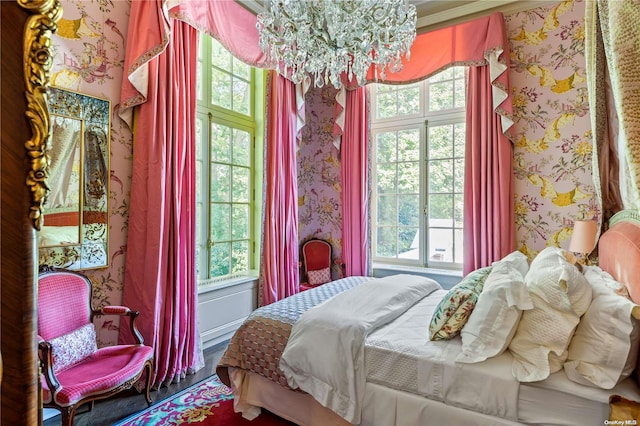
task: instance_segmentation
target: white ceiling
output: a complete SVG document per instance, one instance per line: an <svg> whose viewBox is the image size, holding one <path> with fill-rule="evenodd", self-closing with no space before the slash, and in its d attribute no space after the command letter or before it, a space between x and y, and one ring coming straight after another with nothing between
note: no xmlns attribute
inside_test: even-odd
<svg viewBox="0 0 640 426"><path fill-rule="evenodd" d="M524 10L554 2L539 0L407 0L412 4L416 6L417 17L418 17L416 28L423 29L454 21L476 17L496 10L507 11ZM260 13L266 0L235 0L254 13Z"/></svg>

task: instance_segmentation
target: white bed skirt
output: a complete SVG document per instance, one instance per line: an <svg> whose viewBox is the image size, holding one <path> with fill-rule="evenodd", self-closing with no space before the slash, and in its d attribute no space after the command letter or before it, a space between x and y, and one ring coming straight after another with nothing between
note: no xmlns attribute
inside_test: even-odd
<svg viewBox="0 0 640 426"><path fill-rule="evenodd" d="M401 426L423 424L471 424L480 426L509 425L519 425L519 423L451 406L402 391L390 389L376 384L366 383L361 426ZM229 374L235 398L234 407L236 412L242 412L244 418L251 420L259 414L262 407L281 417L291 421L301 426L346 426L351 425L336 414L322 406L309 395L287 389L259 375L239 369L229 368Z"/></svg>

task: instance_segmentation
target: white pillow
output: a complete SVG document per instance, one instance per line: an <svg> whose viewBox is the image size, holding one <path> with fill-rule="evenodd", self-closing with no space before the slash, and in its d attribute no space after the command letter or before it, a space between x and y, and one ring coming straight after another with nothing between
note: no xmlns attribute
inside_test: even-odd
<svg viewBox="0 0 640 426"><path fill-rule="evenodd" d="M497 264L509 264L519 272L524 277L527 273L529 269L529 265L527 256L520 251L516 250L498 261L493 263L493 267Z"/></svg>
<svg viewBox="0 0 640 426"><path fill-rule="evenodd" d="M509 348L513 356L512 372L515 378L522 382L539 381L560 370L567 356L567 349L574 331L580 319L591 303L592 292L591 287L580 271L566 260L560 248L548 247L539 253L533 261L525 277L525 282L529 290L533 304L533 309L524 311Z"/></svg>
<svg viewBox="0 0 640 426"><path fill-rule="evenodd" d="M476 305L461 333L462 344L461 353L456 357L456 362L469 363L480 362L502 353L508 346L516 330L523 310L533 308L532 301L524 281L523 271L527 273L528 265L526 256L519 252L514 252L500 261L492 263L493 268L485 283Z"/></svg>
<svg viewBox="0 0 640 426"><path fill-rule="evenodd" d="M569 379L580 384L608 389L612 388L619 382L631 374L636 364L640 339L640 330L639 321L635 318L640 318L640 307L627 298L615 293L615 288L620 285L607 273L598 267L587 267L584 274L592 288L594 296L591 304L578 325L568 350L568 360L563 366Z"/></svg>

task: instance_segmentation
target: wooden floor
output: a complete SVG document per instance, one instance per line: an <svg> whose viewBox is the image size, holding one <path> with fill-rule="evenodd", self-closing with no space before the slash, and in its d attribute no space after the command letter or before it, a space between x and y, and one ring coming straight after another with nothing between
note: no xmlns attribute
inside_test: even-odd
<svg viewBox="0 0 640 426"><path fill-rule="evenodd" d="M148 407L144 395L134 390L126 390L108 399L96 401L92 411L88 411L88 406L81 406L75 416L74 426L108 426ZM226 347L227 343L225 343L208 349L204 351L205 366L195 374L189 375L178 383L151 392L151 397L154 403L158 402L210 376L215 373L216 366ZM61 426L61 416L58 415L44 421L44 426Z"/></svg>

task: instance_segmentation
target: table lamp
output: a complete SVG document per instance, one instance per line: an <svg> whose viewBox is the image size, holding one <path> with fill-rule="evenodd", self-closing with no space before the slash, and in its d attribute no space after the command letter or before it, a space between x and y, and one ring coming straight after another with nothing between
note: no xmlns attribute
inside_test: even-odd
<svg viewBox="0 0 640 426"><path fill-rule="evenodd" d="M597 226L597 222L593 220L581 220L579 221L575 221L569 247L569 251L576 253L581 253L584 265L589 265L589 261L588 256L594 248L596 243Z"/></svg>

